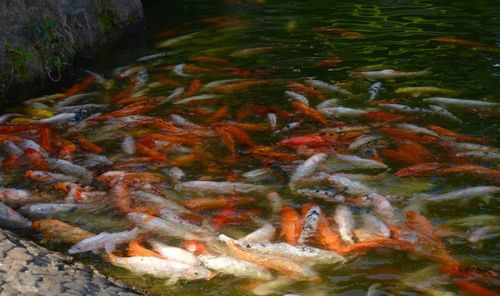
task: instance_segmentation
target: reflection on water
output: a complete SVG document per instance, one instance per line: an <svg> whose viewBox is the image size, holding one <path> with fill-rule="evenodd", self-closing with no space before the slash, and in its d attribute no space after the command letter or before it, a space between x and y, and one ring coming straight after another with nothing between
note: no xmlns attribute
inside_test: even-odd
<svg viewBox="0 0 500 296"><path fill-rule="evenodd" d="M35 202L62 202L79 205L72 209L53 209L50 216L95 233L132 229L132 224L148 230L139 240L146 248L151 238L180 247L193 227L170 223L166 230L155 224L160 208L168 208L184 219L204 229L201 236L212 253L235 254L216 238L219 232L238 239L268 222L278 229L270 241L294 243L304 238L305 244L345 254L347 262L314 265L315 278L259 262L272 271L276 281L251 280L219 273L212 280L185 281L167 286L166 281L116 268L98 256L84 253L78 257L95 264L108 273L153 295L281 295L289 293L304 295L403 295L455 293L459 290L481 296L481 286L498 291L498 193L498 139L500 40L499 5L493 1L332 1L172 1L147 1L146 12L148 19L147 46L132 44L87 68L102 75L85 86L80 84L63 95L31 100L10 110L15 113L1 128L5 145L3 186L29 189L31 201L13 200L5 192L1 199L33 220L47 217L47 213L20 206ZM51 247L66 250L76 237L59 239L67 226L54 221L35 224ZM215 189L188 180L250 183L242 188L219 183ZM287 265L297 261L304 268L312 262L288 254L277 257ZM68 176L36 175L32 171L54 171ZM119 244L115 255L127 256L126 244ZM145 220L131 219L130 212L141 212ZM85 97L65 97L82 92L95 92ZM130 176L111 171L147 172ZM77 242L91 234L79 231ZM42 148L25 141L34 139ZM251 262L259 261L240 255Z"/></svg>

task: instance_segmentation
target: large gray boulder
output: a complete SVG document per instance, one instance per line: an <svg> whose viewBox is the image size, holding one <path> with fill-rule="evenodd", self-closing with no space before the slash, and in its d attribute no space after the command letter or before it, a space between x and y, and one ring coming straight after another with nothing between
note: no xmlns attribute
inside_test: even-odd
<svg viewBox="0 0 500 296"><path fill-rule="evenodd" d="M89 58L93 56L105 45L117 40L133 30L140 29L144 17L141 0L0 0L0 105L11 104L17 100L21 100L35 94L50 85L51 81L60 79L61 74L70 70L74 58Z"/></svg>

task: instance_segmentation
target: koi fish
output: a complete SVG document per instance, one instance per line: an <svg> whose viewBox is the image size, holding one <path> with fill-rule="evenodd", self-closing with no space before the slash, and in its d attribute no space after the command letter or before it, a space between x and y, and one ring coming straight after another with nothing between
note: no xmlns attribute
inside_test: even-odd
<svg viewBox="0 0 500 296"><path fill-rule="evenodd" d="M225 94L244 89L251 87L259 86L264 84L268 84L272 81L268 80L245 80L247 81L236 82L224 84L213 88L212 91L213 92L217 94Z"/></svg>
<svg viewBox="0 0 500 296"><path fill-rule="evenodd" d="M269 223L264 223L264 225L260 228L256 230L237 240L237 242L243 245L251 243L256 243L269 242L273 237L276 231L276 229Z"/></svg>
<svg viewBox="0 0 500 296"><path fill-rule="evenodd" d="M352 93L338 86L327 83L319 80L309 79L305 81L306 83L307 84L313 87L321 89L328 92L333 92L341 94L349 97L352 96Z"/></svg>
<svg viewBox="0 0 500 296"><path fill-rule="evenodd" d="M207 268L223 274L231 275L243 278L247 278L261 280L270 280L274 277L267 269L256 264L252 263L232 257L226 256L218 256L210 254L203 245L195 241L186 241L184 245L187 249L197 254L197 259Z"/></svg>
<svg viewBox="0 0 500 296"><path fill-rule="evenodd" d="M382 87L382 83L380 82L376 82L371 85L370 86L368 90L369 94L369 100L374 100L377 96L380 91L380 90Z"/></svg>
<svg viewBox="0 0 500 296"><path fill-rule="evenodd" d="M450 192L443 194L432 196L423 196L418 198L419 200L427 202L440 202L456 200L462 200L477 197L490 195L494 195L500 192L500 187L492 186L475 186L477 187L472 187L455 191Z"/></svg>
<svg viewBox="0 0 500 296"><path fill-rule="evenodd" d="M329 183L333 185L333 187L339 190L344 191L349 194L355 195L359 195L371 193L373 190L361 183L355 180L353 180L345 176L337 174L333 174L335 175L330 175L326 178Z"/></svg>
<svg viewBox="0 0 500 296"><path fill-rule="evenodd" d="M499 103L489 102L485 101L473 100L453 98L443 97L430 97L422 100L438 105L447 106L457 107L474 108L492 108L499 107L500 105Z"/></svg>
<svg viewBox="0 0 500 296"><path fill-rule="evenodd" d="M45 171L39 171L27 170L25 174L26 177L31 180L38 182L48 183L67 182L77 182L79 179L76 177L57 173L53 173Z"/></svg>
<svg viewBox="0 0 500 296"><path fill-rule="evenodd" d="M345 243L350 244L354 244L353 235L352 233L354 225L354 221L353 216L351 210L347 207L342 205L338 205L335 210L334 217L335 222L338 226L340 236Z"/></svg>
<svg viewBox="0 0 500 296"><path fill-rule="evenodd" d="M0 201L1 201L8 204L21 204L33 201L34 196L33 196L31 192L27 190L11 188L0 187Z"/></svg>
<svg viewBox="0 0 500 296"><path fill-rule="evenodd" d="M281 208L281 230L280 235L288 244L295 245L298 243L298 238L303 225L302 217L300 215L297 211L289 206L286 205Z"/></svg>
<svg viewBox="0 0 500 296"><path fill-rule="evenodd" d="M200 264L200 262L197 257L190 252L184 249L175 247L168 246L160 242L156 241L152 241L150 244L154 251L158 253L162 257L165 259L170 260L176 261L187 264L192 266L196 266Z"/></svg>
<svg viewBox="0 0 500 296"><path fill-rule="evenodd" d="M479 49L491 51L498 52L500 51L500 48L496 46L486 44L476 41L453 37L443 36L439 36L429 39L432 41L448 44L456 45L466 47L478 48Z"/></svg>
<svg viewBox="0 0 500 296"><path fill-rule="evenodd" d="M287 84L289 88L296 92L316 98L320 100L324 100L325 99L324 95L312 87L304 85L304 84L297 82L291 82Z"/></svg>
<svg viewBox="0 0 500 296"><path fill-rule="evenodd" d="M309 106L309 100L304 96L300 94L296 93L292 91L285 91L285 94L290 100L294 100L304 104L308 106Z"/></svg>
<svg viewBox="0 0 500 296"><path fill-rule="evenodd" d="M401 87L393 91L397 94L412 95L410 96L418 97L422 95L436 95L434 94L442 95L446 95L453 96L457 94L457 91L453 90L447 89L431 86L423 86L419 87Z"/></svg>
<svg viewBox="0 0 500 296"><path fill-rule="evenodd" d="M221 234L218 238L225 243L232 255L238 258L264 267L284 274L296 278L308 279L312 280L317 278L317 274L309 268L301 266L293 261L288 260L283 257L253 253L248 251L241 247L237 242L226 236Z"/></svg>
<svg viewBox="0 0 500 296"><path fill-rule="evenodd" d="M173 223L144 213L139 213L133 212L126 215L129 220L140 228L144 230L154 234L183 239L191 240L196 239L200 239L197 235L191 232L187 229L181 226L177 223Z"/></svg>
<svg viewBox="0 0 500 296"><path fill-rule="evenodd" d="M368 112L364 110L350 108L342 107L327 107L319 110L321 113L330 118L345 117L349 117L356 118L361 116Z"/></svg>
<svg viewBox="0 0 500 296"><path fill-rule="evenodd" d="M500 226L484 226L473 231L468 238L468 242L469 241L473 243L476 243L483 240L491 239L496 238L500 236Z"/></svg>
<svg viewBox="0 0 500 296"><path fill-rule="evenodd" d="M19 229L26 228L30 228L32 224L29 220L23 217L23 216L4 204L3 202L0 202L0 225L1 225L7 228L14 228Z"/></svg>
<svg viewBox="0 0 500 296"><path fill-rule="evenodd" d="M462 120L457 117L452 113L444 108L436 105L430 105L429 107L432 111L436 112L434 113L450 120L458 123L462 123Z"/></svg>
<svg viewBox="0 0 500 296"><path fill-rule="evenodd" d="M362 228L356 229L355 228L354 233L359 241L363 241L376 239L381 238L390 238L391 232L386 224L373 215L364 212L361 216L363 223Z"/></svg>
<svg viewBox="0 0 500 296"><path fill-rule="evenodd" d="M254 55L263 53L271 51L277 49L277 47L275 46L269 46L265 47L260 47L243 49L235 51L229 55L232 57L243 58L247 58Z"/></svg>
<svg viewBox="0 0 500 296"><path fill-rule="evenodd" d="M69 254L74 254L87 252L91 251L97 253L101 249L105 249L106 253L111 253L115 250L116 246L122 244L127 243L137 237L139 233L139 228L135 228L129 231L118 232L114 233L102 232L95 236L90 237L83 240L72 246L68 251Z"/></svg>
<svg viewBox="0 0 500 296"><path fill-rule="evenodd" d="M176 190L183 191L199 192L219 194L229 194L234 192L243 193L255 192L257 193L265 191L268 187L263 185L259 185L243 183L233 182L225 182L203 181L190 181L188 182L184 182L178 183L175 187Z"/></svg>
<svg viewBox="0 0 500 296"><path fill-rule="evenodd" d="M285 243L272 243L266 242L264 243L245 243L240 244L240 247L245 250L250 252L287 258L293 258L293 260L301 262L308 265L323 264L332 264L345 262L345 258L333 251L329 251L307 246L295 246Z"/></svg>
<svg viewBox="0 0 500 296"><path fill-rule="evenodd" d="M305 161L296 168L290 178L289 187L293 189L298 181L305 177L309 176L327 159L328 155L324 153L319 153L312 156Z"/></svg>
<svg viewBox="0 0 500 296"><path fill-rule="evenodd" d="M176 261L157 258L155 257L144 257L140 256L130 257L118 257L112 254L108 254L108 259L113 265L127 269L136 274L141 275L149 275L158 278L169 278L167 284L173 284L180 279L193 280L205 279L205 280L209 279L213 276L210 271L202 267L194 266Z"/></svg>
<svg viewBox="0 0 500 296"><path fill-rule="evenodd" d="M352 77L372 79L393 79L397 78L418 77L427 75L431 74L429 70L425 70L413 72L407 72L399 71L391 69L386 69L378 71L373 71L359 72L353 71L349 72Z"/></svg>
<svg viewBox="0 0 500 296"><path fill-rule="evenodd" d="M45 242L57 242L71 244L76 244L81 241L96 235L79 227L75 227L64 222L54 219L44 219L33 221L32 226L31 224L32 229L42 234Z"/></svg>
<svg viewBox="0 0 500 296"><path fill-rule="evenodd" d="M77 211L82 206L75 204L69 204L47 203L38 203L26 205L20 208L20 211L30 217L38 219L44 219L58 215L64 213L69 213Z"/></svg>
<svg viewBox="0 0 500 296"><path fill-rule="evenodd" d="M319 206L314 206L306 212L304 216L302 229L298 238L296 242L300 245L306 244L304 243L313 236L316 230L321 213L321 210Z"/></svg>

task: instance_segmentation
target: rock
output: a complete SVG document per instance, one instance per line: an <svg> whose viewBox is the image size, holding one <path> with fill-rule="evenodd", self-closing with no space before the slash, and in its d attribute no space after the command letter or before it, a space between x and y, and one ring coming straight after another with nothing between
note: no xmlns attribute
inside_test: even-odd
<svg viewBox="0 0 500 296"><path fill-rule="evenodd" d="M11 232L0 229L0 237L4 239L0 243L0 252L5 253L5 257L0 260L0 296L7 295L40 295L44 296L61 295L126 295L135 296L139 294L123 286L119 283L112 282L91 267L79 262L72 262L71 257L65 256L56 252L52 252L29 241L20 239Z"/></svg>
<svg viewBox="0 0 500 296"><path fill-rule="evenodd" d="M119 39L132 30L142 27L143 15L141 0L81 0L77 1L67 0L0 0L0 80L0 105L12 104L17 100L25 99L54 84L51 80L58 81L64 73L68 73L75 58L89 58L94 56L103 46Z"/></svg>

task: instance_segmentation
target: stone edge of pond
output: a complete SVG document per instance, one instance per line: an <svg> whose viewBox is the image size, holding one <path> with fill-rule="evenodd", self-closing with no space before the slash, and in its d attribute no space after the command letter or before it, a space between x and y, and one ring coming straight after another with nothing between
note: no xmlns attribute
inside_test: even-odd
<svg viewBox="0 0 500 296"><path fill-rule="evenodd" d="M119 282L100 274L94 267L76 261L71 257L47 249L32 242L21 238L10 231L0 228L0 295L4 296L13 295L86 295L112 295L127 296L144 295L130 288Z"/></svg>
<svg viewBox="0 0 500 296"><path fill-rule="evenodd" d="M34 1L18 0L0 1L0 106L9 106L31 97L39 95L42 91L58 86L58 80L68 80L72 73L75 60L94 58L103 49L110 46L127 36L143 30L144 26L144 14L141 0L81 0L77 1L59 0L40 0Z"/></svg>

